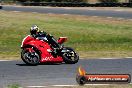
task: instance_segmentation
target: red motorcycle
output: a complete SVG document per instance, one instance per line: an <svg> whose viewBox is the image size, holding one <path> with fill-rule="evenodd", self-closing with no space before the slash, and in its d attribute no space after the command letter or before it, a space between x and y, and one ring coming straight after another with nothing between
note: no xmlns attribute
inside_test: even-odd
<svg viewBox="0 0 132 88"><path fill-rule="evenodd" d="M77 63L79 59L79 55L74 51L75 50L69 47L64 47L63 43L66 42L67 38L68 37L61 37L57 40L52 36L48 34L48 35L44 36L46 37L35 38L30 35L27 36L23 39L21 47L22 51L21 52L21 58L26 64L31 65L37 65L41 63L49 62L54 63L60 63L64 62L68 64L73 64Z"/></svg>

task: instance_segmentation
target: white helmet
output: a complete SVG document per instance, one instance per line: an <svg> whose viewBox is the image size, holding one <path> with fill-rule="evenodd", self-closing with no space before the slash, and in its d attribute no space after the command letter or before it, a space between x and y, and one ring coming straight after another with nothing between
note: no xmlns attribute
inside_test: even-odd
<svg viewBox="0 0 132 88"><path fill-rule="evenodd" d="M30 28L30 31L31 35L34 34L36 34L37 30L38 32L39 30L38 26L34 25Z"/></svg>

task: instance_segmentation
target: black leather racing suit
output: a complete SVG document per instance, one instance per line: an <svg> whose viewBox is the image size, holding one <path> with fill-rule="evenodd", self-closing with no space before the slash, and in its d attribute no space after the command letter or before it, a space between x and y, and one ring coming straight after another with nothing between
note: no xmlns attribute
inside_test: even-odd
<svg viewBox="0 0 132 88"><path fill-rule="evenodd" d="M35 38L39 38L37 39L43 40L47 42L49 44L54 48L60 48L60 46L56 40L52 35L45 33L47 32L40 31L35 34L33 34L31 35Z"/></svg>

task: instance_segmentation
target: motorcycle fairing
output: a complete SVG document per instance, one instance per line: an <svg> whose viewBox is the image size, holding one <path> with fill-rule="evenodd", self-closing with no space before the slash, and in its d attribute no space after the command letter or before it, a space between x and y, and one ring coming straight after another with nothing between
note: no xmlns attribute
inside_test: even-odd
<svg viewBox="0 0 132 88"><path fill-rule="evenodd" d="M36 39L32 37L29 35L27 36L23 39L23 41L21 47L23 48L28 45L32 46L36 48L40 51L41 51L41 56L40 54L41 58L40 62L60 62L58 63L62 62L63 62L63 61L62 57L59 56L55 57L49 52L46 50L51 50L52 52L52 49L48 43L42 40Z"/></svg>

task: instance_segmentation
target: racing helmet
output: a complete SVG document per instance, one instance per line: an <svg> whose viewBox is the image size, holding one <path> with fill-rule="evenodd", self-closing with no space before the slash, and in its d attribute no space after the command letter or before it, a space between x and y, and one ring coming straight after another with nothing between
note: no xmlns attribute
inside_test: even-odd
<svg viewBox="0 0 132 88"><path fill-rule="evenodd" d="M30 28L30 31L31 35L36 34L39 30L38 26L34 25Z"/></svg>

